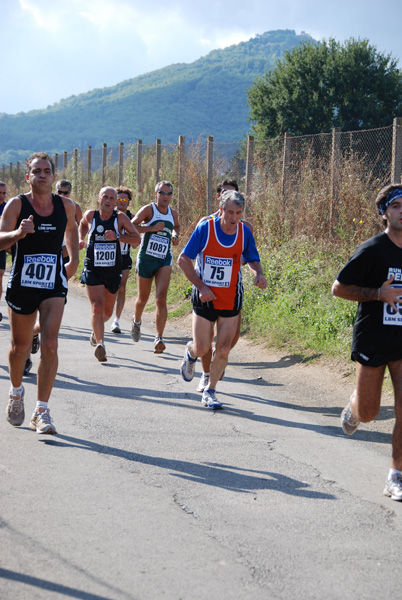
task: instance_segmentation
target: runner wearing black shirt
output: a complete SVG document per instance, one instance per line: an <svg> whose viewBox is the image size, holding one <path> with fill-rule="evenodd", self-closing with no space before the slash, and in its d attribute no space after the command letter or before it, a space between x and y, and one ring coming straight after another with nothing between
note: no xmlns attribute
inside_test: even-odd
<svg viewBox="0 0 402 600"><path fill-rule="evenodd" d="M374 237L359 246L349 261L339 274L332 287L332 293L336 296L344 299L358 302L358 310L353 334L352 351L352 358L356 363L356 388L342 414L340 423L345 434L352 435L361 423L375 420L380 407L382 385L386 368L388 366L394 390L395 404L395 423L392 441L392 455L391 466L384 491L385 495L402 502L402 301L402 219L402 186L390 185L382 189L377 196L376 204L386 226L385 232Z"/></svg>

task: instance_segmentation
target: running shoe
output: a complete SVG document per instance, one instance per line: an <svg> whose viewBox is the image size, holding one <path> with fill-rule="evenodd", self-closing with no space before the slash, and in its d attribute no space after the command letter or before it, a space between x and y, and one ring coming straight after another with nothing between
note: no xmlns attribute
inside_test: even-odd
<svg viewBox="0 0 402 600"><path fill-rule="evenodd" d="M189 353L188 349L192 342L190 340L186 346L183 360L181 366L180 371L183 378L186 382L190 382L193 378L195 373L195 369L197 358L192 358Z"/></svg>
<svg viewBox="0 0 402 600"><path fill-rule="evenodd" d="M349 402L341 414L341 426L345 434L350 436L354 434L358 427L361 422L353 416L351 406Z"/></svg>
<svg viewBox="0 0 402 600"><path fill-rule="evenodd" d="M121 330L119 326L119 324L116 320L114 321L113 322L111 328L111 332L116 334L120 334L121 332Z"/></svg>
<svg viewBox="0 0 402 600"><path fill-rule="evenodd" d="M28 375L33 365L32 361L30 357L27 357L24 369L24 375Z"/></svg>
<svg viewBox="0 0 402 600"><path fill-rule="evenodd" d="M400 476L395 480L387 479L385 488L383 492L384 495L390 497L394 500L398 501L402 501L402 476Z"/></svg>
<svg viewBox="0 0 402 600"><path fill-rule="evenodd" d="M56 434L57 432L53 420L50 415L49 408L39 408L33 412L30 423L29 428L34 431L40 434Z"/></svg>
<svg viewBox="0 0 402 600"><path fill-rule="evenodd" d="M141 320L139 324L136 324L133 317L132 322L131 331L130 336L131 334L131 339L135 342L139 342L141 338Z"/></svg>
<svg viewBox="0 0 402 600"><path fill-rule="evenodd" d="M216 352L216 348L214 346L212 353L212 359L213 361ZM225 369L219 379L220 380L222 380L223 379L225 374Z"/></svg>
<svg viewBox="0 0 402 600"><path fill-rule="evenodd" d="M22 425L25 417L24 406L24 387L20 386L22 387L21 395L13 395L10 390L9 396L9 400L6 411L7 420L10 424L14 426L18 426Z"/></svg>
<svg viewBox="0 0 402 600"><path fill-rule="evenodd" d="M90 345L94 347L98 346L97 345L97 343L94 332L92 330L90 337Z"/></svg>
<svg viewBox="0 0 402 600"><path fill-rule="evenodd" d="M162 339L162 337L156 337L154 343L154 353L157 354L162 354L166 347Z"/></svg>
<svg viewBox="0 0 402 600"><path fill-rule="evenodd" d="M95 351L94 353L99 362L107 362L106 351L105 346L103 343L99 343L96 347Z"/></svg>
<svg viewBox="0 0 402 600"><path fill-rule="evenodd" d="M202 392L208 387L209 383L209 374L202 373L200 380L197 387L197 391Z"/></svg>
<svg viewBox="0 0 402 600"><path fill-rule="evenodd" d="M222 403L221 403L217 400L215 390L210 388L211 389L204 389L202 397L201 402L203 405L209 409L214 410L222 409L223 407Z"/></svg>
<svg viewBox="0 0 402 600"><path fill-rule="evenodd" d="M32 343L31 354L36 354L38 351L40 347L40 341L39 334L35 334L33 337Z"/></svg>

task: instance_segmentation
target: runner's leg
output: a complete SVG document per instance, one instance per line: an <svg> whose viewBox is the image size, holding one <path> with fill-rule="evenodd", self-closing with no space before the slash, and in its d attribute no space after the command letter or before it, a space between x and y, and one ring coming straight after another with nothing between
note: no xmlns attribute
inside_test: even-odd
<svg viewBox="0 0 402 600"><path fill-rule="evenodd" d="M17 388L21 386L24 369L27 355L29 355L31 349L33 334L33 330L36 318L37 311L31 314L27 315L18 314L9 307L8 309L11 334L11 344L8 357L9 361L10 380L13 387Z"/></svg>
<svg viewBox="0 0 402 600"><path fill-rule="evenodd" d="M65 300L64 298L55 297L44 300L39 307L39 318L41 334L41 353L37 373L37 401L48 402L53 387L58 365L58 357L57 353L58 343L58 336L61 322L64 310Z"/></svg>
<svg viewBox="0 0 402 600"><path fill-rule="evenodd" d="M227 365L229 353L231 349L233 340L237 331L240 315L226 318L222 317L218 317L217 324L217 331L215 349L215 354L211 366L209 388L215 389L218 382Z"/></svg>
<svg viewBox="0 0 402 600"><path fill-rule="evenodd" d="M155 300L156 304L155 323L157 337L162 337L167 319L167 294L171 275L172 267L170 266L163 266L155 274L155 288L156 296Z"/></svg>

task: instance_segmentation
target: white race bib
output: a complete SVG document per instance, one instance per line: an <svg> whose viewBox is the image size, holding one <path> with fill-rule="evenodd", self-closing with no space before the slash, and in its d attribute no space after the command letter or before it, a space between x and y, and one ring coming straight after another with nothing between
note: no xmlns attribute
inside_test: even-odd
<svg viewBox="0 0 402 600"><path fill-rule="evenodd" d="M98 243L94 243L94 267L113 267L116 263L116 244Z"/></svg>
<svg viewBox="0 0 402 600"><path fill-rule="evenodd" d="M229 258L221 258L206 256L205 258L203 280L207 286L216 287L229 287L232 275L233 259Z"/></svg>
<svg viewBox="0 0 402 600"><path fill-rule="evenodd" d="M383 305L383 325L391 325L402 326L402 303L396 303L398 309L397 313L389 304L385 303ZM402 285L394 284L390 287L395 288L401 288L401 297L402 295Z"/></svg>
<svg viewBox="0 0 402 600"><path fill-rule="evenodd" d="M55 284L56 269L57 259L57 255L51 254L38 254L34 255L24 255L24 262L21 277L21 286L42 289L53 289Z"/></svg>
<svg viewBox="0 0 402 600"><path fill-rule="evenodd" d="M151 234L149 238L146 250L146 254L152 256L156 258L163 259L167 256L169 245L169 238L165 237L155 234Z"/></svg>

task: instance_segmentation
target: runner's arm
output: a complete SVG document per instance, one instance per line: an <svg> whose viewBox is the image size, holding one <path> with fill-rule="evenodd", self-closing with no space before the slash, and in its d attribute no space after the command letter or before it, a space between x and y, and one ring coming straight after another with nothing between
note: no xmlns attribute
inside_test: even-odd
<svg viewBox="0 0 402 600"><path fill-rule="evenodd" d="M28 219L23 219L17 229L15 229L21 209L21 198L15 197L7 202L7 203L0 220L0 250L7 249L19 240L23 238L28 234L31 234L35 232L32 214Z"/></svg>
<svg viewBox="0 0 402 600"><path fill-rule="evenodd" d="M400 300L402 292L400 288L395 288L391 287L394 277L392 274L391 277L378 288L371 288L359 286L352 284L344 284L337 280L336 279L332 287L332 294L337 297L347 300L359 302L378 301L384 302L392 306L398 312L398 308L396 305Z"/></svg>
<svg viewBox="0 0 402 600"><path fill-rule="evenodd" d="M254 262L247 263L250 270L253 274L254 276L254 280L253 284L261 289L265 289L267 286L267 281L263 273L262 267L260 262L258 261L252 261Z"/></svg>
<svg viewBox="0 0 402 600"><path fill-rule="evenodd" d="M141 238L136 226L131 222L127 215L121 212L118 217L119 228L120 234L120 241L126 243L130 244L133 248L137 247L141 243ZM124 231L126 233L121 233Z"/></svg>
<svg viewBox="0 0 402 600"><path fill-rule="evenodd" d="M179 243L180 227L179 220L179 216L177 211L172 209L172 214L174 218L174 227L172 233L172 244L176 247Z"/></svg>
<svg viewBox="0 0 402 600"><path fill-rule="evenodd" d="M75 218L75 203L71 200L67 198L63 198L63 201L67 217L67 223L65 231L65 243L69 258L69 260L65 265L67 277L69 279L74 275L78 267L79 261L79 253L78 230Z"/></svg>
<svg viewBox="0 0 402 600"><path fill-rule="evenodd" d="M182 270L189 281L198 289L201 302L208 302L212 301L216 298L212 290L207 286L204 283L198 275L195 270L191 259L182 252L179 257L177 262L179 266Z"/></svg>
<svg viewBox="0 0 402 600"><path fill-rule="evenodd" d="M85 238L89 230L94 214L94 210L87 210L84 214L81 220L78 228L79 234L79 248L80 250L86 246Z"/></svg>
<svg viewBox="0 0 402 600"><path fill-rule="evenodd" d="M160 221L151 225L146 225L147 222L151 220L153 214L152 205L148 204L140 209L136 214L131 220L132 224L136 226L137 230L140 234L143 233L152 232L163 231L164 227L164 222Z"/></svg>

